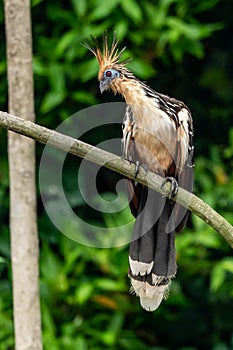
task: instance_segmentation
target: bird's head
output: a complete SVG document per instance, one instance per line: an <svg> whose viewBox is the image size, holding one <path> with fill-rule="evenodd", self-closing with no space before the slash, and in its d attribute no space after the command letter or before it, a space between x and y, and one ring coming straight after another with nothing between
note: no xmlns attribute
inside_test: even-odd
<svg viewBox="0 0 233 350"><path fill-rule="evenodd" d="M113 39L111 44L109 47L107 33L104 33L103 40L103 46L102 51L97 40L93 36L88 40L82 42L83 47L84 46L94 54L99 64L99 68L98 78L100 82L99 86L101 93L107 90L111 90L115 93L120 92L120 85L123 80L127 77L133 77L133 74L127 69L125 65L132 59L129 58L121 61L122 54L126 48L125 47L119 51L118 46L119 40L116 39L116 33L114 33Z"/></svg>
<svg viewBox="0 0 233 350"><path fill-rule="evenodd" d="M100 78L100 83L99 85L101 93L106 90L111 89L111 85L113 88L115 83L116 83L115 79L120 78L121 78L121 76L119 70L116 69L115 70L113 66L112 68L106 68Z"/></svg>

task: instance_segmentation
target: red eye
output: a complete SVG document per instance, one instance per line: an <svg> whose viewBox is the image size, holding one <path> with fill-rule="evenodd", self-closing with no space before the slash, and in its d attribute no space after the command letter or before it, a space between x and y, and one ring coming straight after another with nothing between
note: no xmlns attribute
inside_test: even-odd
<svg viewBox="0 0 233 350"><path fill-rule="evenodd" d="M109 69L108 72L107 70L105 74L106 76L107 77L111 77L112 75L112 73Z"/></svg>

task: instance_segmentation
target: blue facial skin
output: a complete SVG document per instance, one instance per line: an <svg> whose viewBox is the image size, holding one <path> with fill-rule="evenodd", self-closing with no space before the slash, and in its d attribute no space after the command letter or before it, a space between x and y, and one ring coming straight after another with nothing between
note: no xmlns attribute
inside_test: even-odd
<svg viewBox="0 0 233 350"><path fill-rule="evenodd" d="M112 69L109 69L104 72L104 76L105 78L109 78L111 80L115 78L116 78L120 77L120 73L116 70Z"/></svg>
<svg viewBox="0 0 233 350"><path fill-rule="evenodd" d="M116 70L112 69L107 69L103 74L103 78L100 82L100 90L102 94L104 91L109 89L109 84L113 79L118 78L120 77L120 73Z"/></svg>

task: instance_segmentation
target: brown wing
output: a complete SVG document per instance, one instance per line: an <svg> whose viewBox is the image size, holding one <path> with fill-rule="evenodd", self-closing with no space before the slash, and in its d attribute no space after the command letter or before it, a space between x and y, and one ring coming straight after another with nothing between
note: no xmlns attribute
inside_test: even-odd
<svg viewBox="0 0 233 350"><path fill-rule="evenodd" d="M185 108L181 108L177 115L178 124L177 127L177 146L176 153L173 165L168 173L168 175L176 178L179 186L192 193L193 189L193 127L192 118L189 110ZM123 122L123 127L122 150L123 157L131 161L136 161L139 159L134 141L133 132L135 127L132 109L128 105L127 107ZM130 203L130 207L132 214L137 217L139 199L144 186L131 180L126 180L126 184L127 192ZM175 226L177 231L179 232L185 227L190 211L176 203L174 206L173 212L175 216Z"/></svg>

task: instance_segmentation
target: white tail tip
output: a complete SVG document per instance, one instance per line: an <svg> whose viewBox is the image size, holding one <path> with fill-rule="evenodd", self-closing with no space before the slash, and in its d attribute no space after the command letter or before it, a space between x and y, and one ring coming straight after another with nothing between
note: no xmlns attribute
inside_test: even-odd
<svg viewBox="0 0 233 350"><path fill-rule="evenodd" d="M131 291L136 293L135 294L140 298L140 303L143 309L147 311L154 311L158 308L161 303L163 299L167 297L170 284L170 280L168 284L164 285L152 285L147 282L135 280L136 279L131 278Z"/></svg>

